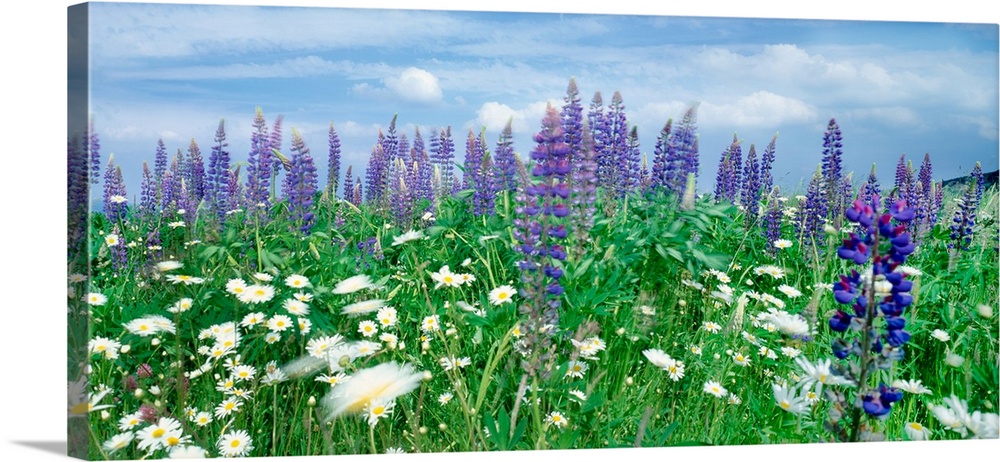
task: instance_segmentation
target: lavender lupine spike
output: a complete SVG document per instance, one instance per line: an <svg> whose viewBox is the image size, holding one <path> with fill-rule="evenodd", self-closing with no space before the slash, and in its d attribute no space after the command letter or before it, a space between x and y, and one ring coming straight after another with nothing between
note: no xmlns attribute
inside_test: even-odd
<svg viewBox="0 0 1000 462"><path fill-rule="evenodd" d="M498 185L501 190L512 192L516 190L517 184L516 177L517 171L513 146L512 125L512 118L508 118L508 120L498 139L496 146L494 164L494 174L498 180Z"/></svg>
<svg viewBox="0 0 1000 462"><path fill-rule="evenodd" d="M162 184L162 193L160 199L160 206L161 216L168 217L172 215L178 208L177 202L179 193L179 186L175 180L173 171L169 170L164 172Z"/></svg>
<svg viewBox="0 0 1000 462"><path fill-rule="evenodd" d="M572 168L571 220L574 238L574 259L579 260L585 253L585 244L590 241L590 231L594 225L595 206L597 186L597 180L596 176L597 166L593 144L593 138L589 128L589 124L584 123L582 131L581 148L574 159L575 164Z"/></svg>
<svg viewBox="0 0 1000 462"><path fill-rule="evenodd" d="M197 208L198 204L195 200L193 195L187 186L187 182L183 179L180 179L179 186L178 203L177 201L178 208L177 213L181 215L188 226L192 226L197 220ZM180 214L182 210L184 214Z"/></svg>
<svg viewBox="0 0 1000 462"><path fill-rule="evenodd" d="M363 193L363 188L362 183L360 177L356 177L354 188L354 192L352 202L355 206L360 207L362 203Z"/></svg>
<svg viewBox="0 0 1000 462"><path fill-rule="evenodd" d="M224 120L220 120L214 139L214 144L211 151L208 168L206 174L205 198L211 210L215 212L219 223L224 223L227 209L229 184L229 168L230 160L227 148Z"/></svg>
<svg viewBox="0 0 1000 462"><path fill-rule="evenodd" d="M739 194L740 178L740 172L742 165L742 157L740 143L735 134L733 142L722 152L717 172L715 196L717 202L721 202L736 203Z"/></svg>
<svg viewBox="0 0 1000 462"><path fill-rule="evenodd" d="M977 162L976 163L970 174L975 180L976 190L976 203L980 202L985 188L985 177L982 171L981 163Z"/></svg>
<svg viewBox="0 0 1000 462"><path fill-rule="evenodd" d="M91 184L96 184L99 182L100 174L100 162L101 158L100 153L100 146L99 137L97 133L94 129L93 119L91 118L88 123L87 131L84 137L84 143L86 143L91 165L90 180Z"/></svg>
<svg viewBox="0 0 1000 462"><path fill-rule="evenodd" d="M116 277L123 274L123 270L126 269L127 263L127 249L125 244L119 242L118 244L108 248L113 274ZM112 228L111 233L121 236L121 227L116 223Z"/></svg>
<svg viewBox="0 0 1000 462"><path fill-rule="evenodd" d="M564 140L571 149L570 158L571 165L574 165L574 159L582 149L582 140L583 108L580 102L579 92L574 78L571 78L567 87L566 94L560 115L561 119L561 123L564 133Z"/></svg>
<svg viewBox="0 0 1000 462"><path fill-rule="evenodd" d="M120 168L114 163L114 155L111 154L105 170L104 179L104 187L103 204L105 216L113 223L122 221L126 218L127 208L127 194Z"/></svg>
<svg viewBox="0 0 1000 462"><path fill-rule="evenodd" d="M478 169L482 162L483 151L478 139L470 129L467 136L466 146L466 150L463 167L462 189L475 189L477 181Z"/></svg>
<svg viewBox="0 0 1000 462"><path fill-rule="evenodd" d="M67 246L71 259L78 255L82 256L86 241L89 228L87 224L89 217L89 161L86 150L80 143L80 135L74 134L67 146Z"/></svg>
<svg viewBox="0 0 1000 462"><path fill-rule="evenodd" d="M432 137L431 146L431 160L439 171L441 181L439 185L439 189L435 191L435 196L440 198L450 195L453 187L452 182L453 175L454 145L451 133L451 127L449 126L445 129L441 129L440 134Z"/></svg>
<svg viewBox="0 0 1000 462"><path fill-rule="evenodd" d="M671 147L669 142L671 135L672 123L672 119L669 119L659 133L654 149L653 164L650 179L650 186L653 191L663 191L668 185L668 176L678 167L671 164L671 160L670 151Z"/></svg>
<svg viewBox="0 0 1000 462"><path fill-rule="evenodd" d="M189 145L187 158L187 170L189 173L190 183L189 187L193 198L196 202L200 202L205 196L206 190L206 171L202 154L198 145L193 138Z"/></svg>
<svg viewBox="0 0 1000 462"><path fill-rule="evenodd" d="M476 176L477 182L472 198L473 202L473 213L477 216L496 214L495 202L498 186L498 178L492 174L493 166L488 152L484 153Z"/></svg>
<svg viewBox="0 0 1000 462"><path fill-rule="evenodd" d="M745 162L743 172L743 185L741 195L741 203L745 210L745 226L748 230L758 219L761 196L761 187L760 168L757 157L755 146L751 143Z"/></svg>
<svg viewBox="0 0 1000 462"><path fill-rule="evenodd" d="M647 157L644 153L642 156L641 168L639 174L639 181L638 188L640 192L644 195L650 191L651 183L651 173L648 164Z"/></svg>
<svg viewBox="0 0 1000 462"><path fill-rule="evenodd" d="M761 157L760 170L760 177L761 189L764 194L769 193L774 185L774 179L772 175L773 163L775 161L776 141L779 133L775 133L771 140L765 149Z"/></svg>
<svg viewBox="0 0 1000 462"><path fill-rule="evenodd" d="M550 347L559 320L560 296L564 290L558 283L563 271L553 263L566 257L563 247L557 243L566 237L567 231L564 224L557 224L570 213L566 203L570 192L566 179L571 170L568 160L571 148L565 143L558 113L549 105L542 123L542 129L534 138L538 144L531 154L534 165L532 169L533 181L524 185L519 191L519 204L515 221L515 236L520 243L519 251L526 257L519 265L522 272L520 292L523 302L518 309L523 317L522 327L525 334L518 343L518 348L529 353L529 359L521 363L528 376L548 377L553 357Z"/></svg>
<svg viewBox="0 0 1000 462"><path fill-rule="evenodd" d="M328 173L326 189L327 193L331 198L335 198L338 191L338 187L341 164L341 145L338 133L336 132L333 121L330 124L328 138L329 149L328 166Z"/></svg>
<svg viewBox="0 0 1000 462"><path fill-rule="evenodd" d="M902 199L907 186L907 165L904 152L900 157L896 166L894 188L885 199L885 207L889 207L895 201Z"/></svg>
<svg viewBox="0 0 1000 462"><path fill-rule="evenodd" d="M841 186L843 182L842 161L842 133L835 119L831 118L824 136L823 146L822 169L823 180L825 184L825 190L830 194L828 198L829 204L828 212L834 226L839 229L849 197L843 197Z"/></svg>
<svg viewBox="0 0 1000 462"><path fill-rule="evenodd" d="M431 161L427 151L425 149L421 155L421 159L419 163L418 177L418 183L421 193L420 198L429 200L428 211L432 208L436 198L433 182L434 173L436 169Z"/></svg>
<svg viewBox="0 0 1000 462"><path fill-rule="evenodd" d="M272 126L268 143L269 148L281 152L283 149L282 145L283 139L282 127L283 121L283 115L278 114ZM280 159L272 155L271 158L271 176L270 181L272 188L276 186L278 182L277 177L282 167L282 163Z"/></svg>
<svg viewBox="0 0 1000 462"><path fill-rule="evenodd" d="M149 168L148 163L144 161L143 164L142 179L140 187L140 202L138 212L141 220L155 220L156 206L156 184L152 173Z"/></svg>

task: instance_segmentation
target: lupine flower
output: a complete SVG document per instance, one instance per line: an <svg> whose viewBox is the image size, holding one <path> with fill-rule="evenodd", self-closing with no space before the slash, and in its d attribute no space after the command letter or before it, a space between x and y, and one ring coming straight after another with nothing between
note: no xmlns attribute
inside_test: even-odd
<svg viewBox="0 0 1000 462"><path fill-rule="evenodd" d="M192 202L196 204L201 202L205 195L206 184L205 179L205 168L203 158L199 146L192 137L188 150L188 156L186 156L187 165L185 169L186 175L185 179L188 184L189 192L192 197Z"/></svg>
<svg viewBox="0 0 1000 462"><path fill-rule="evenodd" d="M140 216L151 219L156 211L156 185L152 173L144 160L143 165L139 210Z"/></svg>
<svg viewBox="0 0 1000 462"><path fill-rule="evenodd" d="M318 185L317 172L311 156L299 132L292 128L292 151L291 166L283 184L283 192L287 201L292 221L298 225L298 230L305 235L309 235L315 219L314 210L314 198Z"/></svg>
<svg viewBox="0 0 1000 462"><path fill-rule="evenodd" d="M435 197L443 197L451 194L453 173L454 148L454 144L451 133L451 127L449 126L445 129L441 129L439 134L432 135L431 144L431 153L430 158L434 165L440 173L441 182L439 191L435 191Z"/></svg>
<svg viewBox="0 0 1000 462"><path fill-rule="evenodd" d="M588 124L584 124L583 129L580 149L576 154L573 160L572 173L572 194L570 203L573 210L571 221L575 238L574 255L579 259L584 253L584 245L589 239L590 230L594 224L594 220L597 185L596 173L597 169L597 164L594 159L595 153L593 145L594 141Z"/></svg>
<svg viewBox="0 0 1000 462"><path fill-rule="evenodd" d="M842 159L842 134L835 119L831 118L824 136L822 164L821 172L825 190L828 195L829 206L827 213L835 227L839 228L844 210L849 199L843 196L841 186L843 182Z"/></svg>
<svg viewBox="0 0 1000 462"><path fill-rule="evenodd" d="M270 203L271 166L273 157L266 122L261 108L257 107L252 124L254 131L251 137L251 149L248 160L246 191L248 211L252 212L257 219L264 222L268 221L268 214L264 213Z"/></svg>
<svg viewBox="0 0 1000 462"><path fill-rule="evenodd" d="M563 260L567 256L561 245L555 244L568 235L564 224L556 224L570 213L566 203L571 191L566 181L571 169L568 160L569 148L564 142L558 114L550 105L542 122L542 129L534 138L538 145L530 155L535 164L531 172L536 181L526 184L519 192L515 236L521 244L518 249L526 258L518 264L522 273L521 294L524 300L519 312L525 317L527 335L522 340L526 349L538 348L541 355L535 357L536 363L525 362L523 366L530 375L540 372L540 365L548 361L545 355L546 346L550 341L551 331L540 332L542 326L558 324L559 297L563 289L558 283L563 271L550 263L550 259Z"/></svg>
<svg viewBox="0 0 1000 462"><path fill-rule="evenodd" d="M659 133L654 150L653 164L651 174L651 182L650 187L655 191L668 187L668 175L670 167L671 157L671 149L670 140L672 125L672 119L669 119Z"/></svg>
<svg viewBox="0 0 1000 462"><path fill-rule="evenodd" d="M760 167L757 158L755 147L752 143L745 161L743 172L743 182L741 194L741 203L745 209L745 228L749 229L752 224L756 222L758 216L762 182L760 176Z"/></svg>
<svg viewBox="0 0 1000 462"><path fill-rule="evenodd" d="M214 210L220 223L225 221L226 213L229 209L229 187L230 180L229 176L230 160L227 148L224 120L220 120L215 136L206 176L205 194L209 207Z"/></svg>
<svg viewBox="0 0 1000 462"><path fill-rule="evenodd" d="M569 157L571 165L575 164L576 158L580 153L582 149L583 127L583 109L580 101L579 92L574 78L571 78L568 84L566 94L560 114L561 126L564 133L564 137L563 141L570 147L570 152ZM511 171L511 179L513 179L513 171Z"/></svg>
<svg viewBox="0 0 1000 462"><path fill-rule="evenodd" d="M809 184L805 198L799 205L799 210L795 217L796 232L800 244L811 247L823 241L823 225L827 219L829 209L825 189L825 183L820 169L818 167Z"/></svg>
<svg viewBox="0 0 1000 462"><path fill-rule="evenodd" d="M964 193L958 202L952 221L950 239L948 246L952 251L953 260L958 252L968 250L971 246L976 220L976 216L982 192L983 176L980 163L978 161L970 176L970 182Z"/></svg>
<svg viewBox="0 0 1000 462"><path fill-rule="evenodd" d="M84 134L84 143L90 159L90 183L95 184L99 183L100 167L100 148L99 137L95 129L92 117L88 122L87 130Z"/></svg>
<svg viewBox="0 0 1000 462"><path fill-rule="evenodd" d="M686 112L680 123L670 135L666 176L664 181L668 186L678 197L682 196L689 181L689 175L693 175L695 185L699 171L698 140L696 130L697 106L692 106Z"/></svg>

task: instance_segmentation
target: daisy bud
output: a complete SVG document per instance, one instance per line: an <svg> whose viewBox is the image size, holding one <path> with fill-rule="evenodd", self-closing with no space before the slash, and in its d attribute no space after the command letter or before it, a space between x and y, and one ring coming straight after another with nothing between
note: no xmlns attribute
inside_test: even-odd
<svg viewBox="0 0 1000 462"><path fill-rule="evenodd" d="M443 431L447 429L447 425L444 423L440 423L438 427L439 429L439 430Z"/></svg>
<svg viewBox="0 0 1000 462"><path fill-rule="evenodd" d="M746 285L751 286L754 284L752 280L749 279L745 281Z"/></svg>
<svg viewBox="0 0 1000 462"><path fill-rule="evenodd" d="M307 406L310 407L315 407L317 403L317 402L314 396L310 396L307 402Z"/></svg>
<svg viewBox="0 0 1000 462"><path fill-rule="evenodd" d="M430 345L429 342L425 341L421 343L421 347L422 351L426 351L430 349Z"/></svg>
<svg viewBox="0 0 1000 462"><path fill-rule="evenodd" d="M405 343L401 341L401 342L398 343L398 349L402 351L403 350L405 350Z"/></svg>
<svg viewBox="0 0 1000 462"><path fill-rule="evenodd" d="M627 377L625 381L625 385L628 386L634 385L633 384L633 378L631 377Z"/></svg>
<svg viewBox="0 0 1000 462"><path fill-rule="evenodd" d="M424 371L423 376L423 380L426 381L430 381L433 377L432 373L429 371Z"/></svg>
<svg viewBox="0 0 1000 462"><path fill-rule="evenodd" d="M155 400L154 403L154 407L159 408L163 407L162 406L162 402L159 400Z"/></svg>
<svg viewBox="0 0 1000 462"><path fill-rule="evenodd" d="M993 307L983 304L977 306L978 314L984 318L992 318L993 314Z"/></svg>
<svg viewBox="0 0 1000 462"><path fill-rule="evenodd" d="M682 299L683 300L679 300L678 303L679 306L684 307L688 304L687 303L686 301Z"/></svg>
<svg viewBox="0 0 1000 462"><path fill-rule="evenodd" d="M457 334L457 329L453 328L450 328L446 330L446 335L451 336L453 336Z"/></svg>
<svg viewBox="0 0 1000 462"><path fill-rule="evenodd" d="M103 420L107 420L110 418L110 414L108 411L104 410L102 410L100 414L101 419Z"/></svg>
<svg viewBox="0 0 1000 462"><path fill-rule="evenodd" d="M616 332L618 335L623 335L625 332L625 328L622 327L617 329Z"/></svg>
<svg viewBox="0 0 1000 462"><path fill-rule="evenodd" d="M151 341L152 346L156 346L160 345L161 342L159 338L153 338Z"/></svg>
<svg viewBox="0 0 1000 462"><path fill-rule="evenodd" d="M419 426L418 432L422 435L423 435L427 434L428 430L425 426L421 426L420 428Z"/></svg>
<svg viewBox="0 0 1000 462"><path fill-rule="evenodd" d="M833 225L825 224L823 228L824 233L829 234L836 234L838 233L837 229L832 226Z"/></svg>
<svg viewBox="0 0 1000 462"><path fill-rule="evenodd" d="M134 392L134 396L137 398L141 398L144 394L144 390L140 388L137 388Z"/></svg>
<svg viewBox="0 0 1000 462"><path fill-rule="evenodd" d="M338 363L341 368L345 368L349 366L350 364L350 356L346 355L340 358Z"/></svg>
<svg viewBox="0 0 1000 462"><path fill-rule="evenodd" d="M159 387L155 385L154 385L149 390L152 395L157 396L159 395L161 391Z"/></svg>

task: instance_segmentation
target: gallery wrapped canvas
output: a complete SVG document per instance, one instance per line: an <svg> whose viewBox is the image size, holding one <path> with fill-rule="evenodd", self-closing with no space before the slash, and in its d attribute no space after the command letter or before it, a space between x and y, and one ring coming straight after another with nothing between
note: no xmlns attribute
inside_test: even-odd
<svg viewBox="0 0 1000 462"><path fill-rule="evenodd" d="M135 3L87 3L68 8L67 259L67 421L69 456L97 461L194 457L258 457L939 440L998 438L998 347L998 25L906 22Z"/></svg>

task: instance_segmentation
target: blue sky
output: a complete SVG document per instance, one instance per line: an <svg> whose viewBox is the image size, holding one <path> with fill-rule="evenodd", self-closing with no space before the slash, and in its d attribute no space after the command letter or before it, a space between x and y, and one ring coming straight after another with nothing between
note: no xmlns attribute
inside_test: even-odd
<svg viewBox="0 0 1000 462"><path fill-rule="evenodd" d="M760 150L779 132L775 170L778 183L787 191L801 189L820 160L823 133L830 118L836 118L844 134L844 166L860 181L875 162L883 183L891 183L896 161L903 152L918 165L926 151L932 155L936 180L966 174L978 159L989 172L998 165L998 25L974 24L656 16L248 6L217 6L93 3L91 17L91 108L105 160L111 151L122 166L131 195L138 194L141 163L153 159L157 139L162 138L171 154L195 138L207 158L218 121L225 118L231 158L246 161L254 108L260 105L269 121L283 114L286 145L291 127L301 131L325 178L328 126L333 121L342 140L344 161L361 177L377 133L398 113L398 128L411 139L417 126L427 141L432 131L450 124L461 156L467 131L485 129L487 140L494 145L504 122L513 117L516 151L527 154L547 102L561 108L569 77L575 77L585 108L598 90L607 104L616 90L622 94L629 123L637 126L643 152L650 155L657 135L668 118L679 119L691 104L697 103L701 158L700 190L711 190L719 157L736 133L746 151L752 143Z"/></svg>

